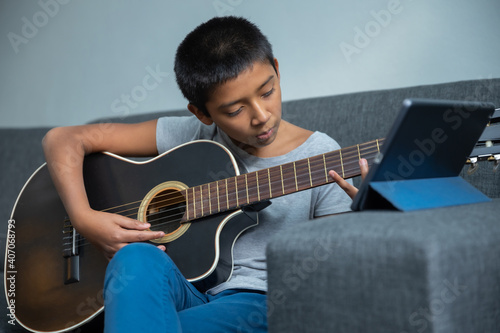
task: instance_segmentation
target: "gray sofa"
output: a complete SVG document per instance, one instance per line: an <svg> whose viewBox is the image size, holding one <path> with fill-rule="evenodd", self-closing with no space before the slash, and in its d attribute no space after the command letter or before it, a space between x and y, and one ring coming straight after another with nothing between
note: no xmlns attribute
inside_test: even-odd
<svg viewBox="0 0 500 333"><path fill-rule="evenodd" d="M495 199L489 203L406 213L383 211L349 213L323 218L274 236L268 247L269 291L269 325L272 332L499 332L500 326L500 199ZM485 79L324 97L285 102L283 106L283 118L303 127L324 132L335 138L343 147L385 136L405 98L412 97L488 101L500 107L500 79ZM44 161L40 141L49 128L12 129L4 128L0 130L2 158L0 164L2 193L0 203L0 234L2 259L4 255L7 222L17 195L28 178ZM481 161L479 170L472 175L462 172L464 178L491 198L500 198L500 171L493 174L491 163ZM185 110L132 116L122 119L101 119L96 121L136 122L165 115L189 114ZM0 332L23 332L22 327L10 325L2 318L0 322ZM7 317L5 298L0 303L3 318ZM98 324L85 330L95 331Z"/></svg>

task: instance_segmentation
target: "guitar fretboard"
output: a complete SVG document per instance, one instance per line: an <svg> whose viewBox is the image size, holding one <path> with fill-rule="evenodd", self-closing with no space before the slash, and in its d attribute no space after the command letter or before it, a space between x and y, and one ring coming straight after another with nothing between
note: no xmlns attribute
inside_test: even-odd
<svg viewBox="0 0 500 333"><path fill-rule="evenodd" d="M351 178L360 175L359 160L364 157L370 166L379 152L384 139L378 139L366 143L348 147L308 158L237 176L189 188L181 192L186 201L186 212L183 221L189 221L222 212L239 208L259 202L334 182L328 175L328 170L334 170L345 179Z"/></svg>

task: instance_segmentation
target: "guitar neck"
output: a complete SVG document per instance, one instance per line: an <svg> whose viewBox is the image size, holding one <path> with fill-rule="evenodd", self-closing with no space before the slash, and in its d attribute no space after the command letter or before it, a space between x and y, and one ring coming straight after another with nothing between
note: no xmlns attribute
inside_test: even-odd
<svg viewBox="0 0 500 333"><path fill-rule="evenodd" d="M312 157L233 177L189 188L182 191L186 201L186 213L183 220L188 221L253 204L263 201L334 182L328 175L328 171L334 170L345 179L351 178L360 175L359 160L365 158L370 166L382 147L383 139L378 139L366 143L344 148Z"/></svg>

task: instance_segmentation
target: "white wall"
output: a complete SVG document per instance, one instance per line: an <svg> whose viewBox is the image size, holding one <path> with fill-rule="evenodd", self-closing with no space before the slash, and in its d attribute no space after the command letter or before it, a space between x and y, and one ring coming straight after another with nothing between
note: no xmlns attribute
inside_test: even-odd
<svg viewBox="0 0 500 333"><path fill-rule="evenodd" d="M261 27L270 40L281 65L283 100L370 90L481 78L500 77L500 31L498 21L500 10L500 0L367 0L363 1L333 0L300 1L230 0L147 0L0 0L0 127L50 126L80 124L97 118L184 108L186 104L176 85L173 73L173 63L176 47L187 33L200 23L214 16L229 14L247 17Z"/></svg>

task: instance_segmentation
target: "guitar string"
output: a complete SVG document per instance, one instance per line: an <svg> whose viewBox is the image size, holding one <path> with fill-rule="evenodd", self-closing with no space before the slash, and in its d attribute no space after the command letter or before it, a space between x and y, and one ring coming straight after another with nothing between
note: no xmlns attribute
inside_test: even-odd
<svg viewBox="0 0 500 333"><path fill-rule="evenodd" d="M85 240L87 239L80 238L77 243L76 245L79 246L84 246L89 244L91 244ZM156 227L171 223L180 223L175 221L171 221L169 222L163 223L159 223L154 226ZM71 246L73 244L70 242L66 242L68 243L63 243L64 246ZM73 241L71 236L68 236L63 238L64 239ZM184 211L176 215L181 217L184 215ZM157 219L150 222L153 222L159 220L161 221L163 219L161 218L159 219ZM173 215L168 216L170 217L164 217L167 218L171 218L175 216ZM64 249L67 250L71 249L71 247L68 249L69 248ZM303 181L303 184L307 183L305 182L307 181ZM153 215L157 213L152 214Z"/></svg>
<svg viewBox="0 0 500 333"><path fill-rule="evenodd" d="M150 230L163 229L161 228L168 224L181 223L177 221L170 221L161 223L153 224L158 221L162 221L164 219L171 219L175 217L182 217L186 212L181 212L176 214L171 214L171 215L158 218L151 220L148 219L148 222L152 224ZM66 252L72 248L72 243L73 239L71 235L69 235L62 238L68 242L63 243L63 247L67 246L70 248L63 248ZM82 238L78 238L77 243L76 241L76 246L85 246L90 244L86 239ZM299 186L303 185L308 183L304 180L301 184L299 180ZM154 213L147 216L153 216L159 213ZM132 214L130 215L123 215L126 216L132 216L136 214ZM200 216L196 218L203 217ZM219 211L223 212L224 210ZM183 207L185 208L185 204ZM175 208L178 209L180 208Z"/></svg>
<svg viewBox="0 0 500 333"><path fill-rule="evenodd" d="M166 210L162 210L162 211L157 213L153 213L147 216L150 216L158 214L165 214ZM315 166L314 164L322 164L324 163L318 160L314 160L312 165ZM354 168L356 169L349 169L347 171L345 167L344 170L349 172L354 171L358 171L357 167ZM178 195L174 198L176 200L181 199L181 203L183 201L181 195ZM124 213L124 212L137 209L137 207L130 209L120 212L116 212L119 213ZM363 154L366 158L367 153L373 153L374 151L370 152L366 152L364 148L363 150L364 150ZM344 165L348 165L353 163L356 161L349 160L349 162L348 163L344 163ZM185 208L185 205L184 207L180 206L175 207L171 209L179 210L179 208ZM306 181L299 180L301 185L305 185ZM315 172L319 172L323 173L323 171L313 171L310 175L314 175ZM272 184L276 184L276 180L272 180L271 182ZM167 222L170 223L180 223L175 221L170 221L172 222ZM345 158L349 159L348 155L344 154ZM163 217L165 218L174 217L174 215L170 216ZM155 222L157 220L148 220L151 222ZM127 215L123 215L126 216L131 216L136 214L134 213L135 214ZM281 177L279 177L278 181L282 182L281 181ZM226 195L221 195L222 198L226 197ZM169 193L168 196L172 196L172 193ZM121 207L126 206L127 204L123 205L119 206ZM305 166L303 166L302 169L305 169ZM206 203L206 200L203 200L204 203ZM331 158L330 160L327 162L331 162ZM154 226L159 226L159 224L158 224ZM181 215L185 213L180 213ZM178 192L174 193L178 194ZM165 200L163 201L167 201L169 200ZM165 205L163 206L167 206L169 205ZM110 210L109 208L106 210ZM201 215L198 217L202 217ZM334 160L338 161L337 159ZM273 179L273 177L270 178ZM304 184L301 183L304 182ZM343 148L346 149L348 148ZM308 187L310 186L305 186Z"/></svg>
<svg viewBox="0 0 500 333"><path fill-rule="evenodd" d="M186 213L183 211L176 214L171 214L167 216L156 218L152 220L148 220L152 225L150 229L154 231L155 230L161 230L166 225L175 223L180 224L179 221L169 221L176 217L181 218ZM77 246L84 246L90 244L86 239L80 237L76 243ZM72 246L72 236L67 236L62 238L65 240L69 240L69 242L63 243L63 246L69 246L70 250ZM170 220L166 222L154 224L156 222L166 220ZM196 217L198 218L204 217L200 215ZM149 215L155 215L159 213L154 213ZM303 183L304 184L308 183L305 180ZM225 211L227 209L224 209L219 212ZM63 250L68 250L67 248Z"/></svg>
<svg viewBox="0 0 500 333"><path fill-rule="evenodd" d="M184 201L184 197L178 198L181 196L180 194L171 198L172 193L168 193L168 194L163 195L168 198L164 200L159 200L154 203L157 204L165 204L165 206L171 205L170 204L169 200L179 200ZM348 159L348 163L344 163L344 170L346 165L349 165L349 163L353 163L353 161L349 160L352 157L357 155L356 149L355 151L350 152L350 154L344 154L344 159ZM281 175L276 175L269 180L273 185L282 181ZM327 162L331 164L332 162L336 164L341 160L333 155L327 159ZM289 178L293 177L291 169L283 175L283 178ZM202 191L205 185L208 189L208 184L205 184L193 187L192 188L195 192L197 187ZM307 168L305 165L303 165L296 169L299 173L303 171ZM370 148L375 148L373 147L363 148L363 155L373 153L373 151L367 152L365 151ZM313 163L323 165L323 161L318 160L314 160ZM216 191L210 191L210 194L214 193L214 197L217 197ZM162 198L162 194L155 197L158 199ZM203 200L204 203L208 202L206 196ZM216 185L211 186L217 188L219 184L214 184ZM240 197L241 191L238 191L238 197ZM226 197L224 193L220 197L222 198ZM132 207L127 210L132 210L137 207ZM230 182L234 183L238 180L235 180ZM314 177L314 172L310 174ZM162 206L157 207L162 209ZM312 164L313 167L317 165ZM266 186L264 183L262 186ZM241 190L245 192L245 189ZM125 211L119 212L124 213ZM334 158L332 161L332 157ZM356 165L357 167L357 160Z"/></svg>
<svg viewBox="0 0 500 333"><path fill-rule="evenodd" d="M343 159L348 160L348 163L342 163L344 166L344 173L345 171L345 165L355 162L352 161L352 157L359 156L355 145L350 147L343 148L343 150L347 150L354 147L354 150L343 154ZM112 210L135 204L139 204L143 201L141 200L136 201L120 205L108 208L101 210L101 212L108 212ZM170 193L158 195L154 198L158 199L167 196L177 195L177 197L171 199L175 200L182 196L177 192L174 193ZM334 156L330 156L326 160L329 164L334 163L336 164L342 160ZM375 148L375 144L374 146L364 147L359 151L363 151L364 156L371 153L374 151L366 152L367 149ZM124 213L128 211L137 209L139 207L134 206L134 207L119 211L113 213L120 214ZM312 162L318 163L322 165L324 161L320 160ZM156 204L164 202L165 204L169 199L161 201L157 201ZM307 167L305 165L300 168L302 169L297 169L297 171L301 171ZM209 184L202 184L204 185L195 186L190 189L194 188L204 186ZM287 175L292 173L290 170ZM281 177L280 179L277 181L281 181ZM305 161L304 159L300 161ZM179 198L182 200L184 198ZM331 158L335 158L332 160ZM165 205L168 206L169 204Z"/></svg>
<svg viewBox="0 0 500 333"><path fill-rule="evenodd" d="M180 223L177 221L168 221L170 222L160 223L153 226L156 227L171 223ZM349 169L343 168L345 169L344 171L350 172L354 171L358 172L359 168L357 165L354 169L349 168ZM301 187L307 183L308 183L307 180L299 180L301 185ZM350 160L348 163L344 163L344 165L352 164L358 161L354 161ZM173 215L170 216L162 217L162 219L167 218L176 217ZM155 219L157 220L148 220L148 222L153 222L153 223L159 219ZM183 212L176 214L178 216L182 215L185 213ZM363 152L364 157L367 157L367 152ZM159 213L164 215L165 211L164 211L160 212ZM154 215L159 214L157 213L153 213L149 215ZM183 207L176 207L174 209L178 209ZM65 243L65 245L69 245L72 243ZM197 218L203 217L201 215L196 217ZM272 183L276 183L273 179ZM65 238L69 239L72 237L67 237ZM279 180L281 183L281 176ZM134 214L130 215L127 216L129 216L136 215ZM344 156L348 156L345 153ZM321 164L323 163L321 162L317 162ZM309 188L309 185L305 187ZM122 205L120 206L124 206L126 205ZM370 152L373 153L374 151ZM320 172L323 173L323 171ZM348 148L343 148L346 149ZM316 171L319 172L321 171Z"/></svg>
<svg viewBox="0 0 500 333"><path fill-rule="evenodd" d="M157 221L161 221L166 219L170 219L178 217L182 217L185 213L185 210L179 213L163 216L167 212L173 210L178 210L186 207L186 205L180 205L173 208L167 210L163 210L159 212L152 213L146 216L147 217L153 216L158 214L163 215L159 218L153 219L148 219L148 222L152 224L151 229L160 227L160 229L165 225L175 223L179 224L179 221L169 221L152 225ZM349 162L344 163L344 172L349 173L355 171L359 171L359 167L357 162L355 168L346 168L346 166L351 165L358 160L352 160L352 156L358 155L357 149L353 151L349 151L350 154L343 153L343 158ZM362 157L372 158L367 156L369 154L378 153L378 149L369 152L365 151L375 146L371 147L364 147L359 150L364 152ZM301 188L305 186L309 188L309 179L298 179L299 184ZM323 166L323 161L318 160L314 160L310 167L314 168L318 164ZM278 176L278 179L271 177L270 183L276 185L277 181L281 183L281 176ZM134 203L130 203L102 210L105 211L109 211L118 207L123 207ZM132 210L138 210L138 207L134 207L121 212L117 212L117 214L123 213ZM312 175L319 173L324 174L323 170L312 171L311 174ZM356 146L343 148L343 150L349 150L349 148L357 148ZM122 215L129 217L136 215L136 213L126 215ZM328 157L327 162L332 164L332 159ZM182 195L176 195L178 197L173 199L178 200L180 196L182 201ZM335 162L340 161L340 159L334 158L333 161ZM195 216L197 218L204 217L200 214ZM308 167L304 165L300 168L305 169ZM207 200L202 199L203 203L206 204ZM65 243L62 245L71 245L71 241L70 243ZM170 193L163 196L168 196L174 194ZM162 206L168 208L169 204ZM223 198L227 196L224 194L221 196ZM71 239L71 236L69 236L65 239ZM228 210L226 208L220 212ZM88 245L86 244L78 244L81 245ZM290 175L293 172L289 172ZM265 187L265 184L261 185ZM236 193L233 190L232 193ZM174 193L176 194L180 193L178 192ZM142 201L137 201L137 203Z"/></svg>
<svg viewBox="0 0 500 333"><path fill-rule="evenodd" d="M314 170L310 173L311 177L316 179L318 175L323 175L324 173L323 169L324 161L319 159L311 162L310 167ZM282 180L281 174L279 175L273 175L267 179L269 180L261 183L263 184L258 187L259 192L261 187L267 190L263 193L266 193L270 183L272 189L273 185L281 184ZM349 173L353 171L358 171L359 167L357 161L348 160L348 162L344 164L344 171ZM228 189L234 197L234 193L241 197L241 193L246 191L245 187L243 190L234 191L235 187L237 187L236 180L235 180L230 183ZM204 198L199 191L196 193L200 193L201 198L200 205L206 206L210 206L211 204L209 200L205 194ZM298 179L300 187L307 186L311 182L306 179ZM218 196L221 202L227 202L227 197L225 192ZM289 178L293 177L293 173L290 169L288 172L283 175L283 178ZM305 165L303 165L297 168L297 173L304 171L309 167ZM165 206L170 206L169 199L156 202L156 204L165 203L164 207ZM375 151L368 152L364 151L362 155L373 154ZM195 216L210 215L208 214L203 214L200 213ZM354 168L349 168L354 162L355 164ZM196 214L202 209L196 209ZM205 186L208 184L204 184L197 187ZM215 191L211 192L216 196ZM233 202L235 199L228 199ZM173 209L177 209L180 207L177 206ZM185 201L184 198L181 198L182 201ZM245 204L249 204L248 200ZM321 169L317 167L320 165ZM347 160L349 157L347 154ZM327 161L330 163L332 161ZM166 211L164 209L163 213ZM161 208L161 206L157 208ZM176 200L177 198L173 199Z"/></svg>
<svg viewBox="0 0 500 333"><path fill-rule="evenodd" d="M271 184L271 189L274 185L281 184L282 180L281 175L272 175L269 179L258 186L258 190L264 187L263 193L268 193L269 183ZM318 160L311 163L312 172L310 172L311 178L316 178L324 176L323 161ZM234 204L233 205L235 195L236 193L240 198L243 191L244 193L246 189L235 191L236 186L233 182L228 189L231 196L229 199L232 204L231 206L240 207ZM349 173L353 171L358 171L359 167L357 161L351 161L343 164L348 167L345 168L345 172ZM299 179L298 180L298 187L302 189L305 187L310 189L310 182L309 178ZM206 196L202 197L200 193L201 198L200 201L200 206L209 206L210 204ZM228 198L225 192L218 196L221 202L226 202L226 207ZM297 169L297 173L307 169L307 166L304 165ZM292 177L293 172L291 170L282 177L287 179L286 175ZM168 200L160 201L157 203L167 203L163 206L169 206ZM200 214L196 214L197 218L198 216L211 215L209 214ZM201 208L195 210L197 213L201 211ZM316 166L321 165L321 170ZM247 202L244 204L249 204L253 202ZM177 209L180 207L178 206L172 209ZM319 185L327 184L325 183L317 184ZM354 167L350 166L355 163ZM332 180L327 182L333 182ZM165 210L161 212L165 213Z"/></svg>
<svg viewBox="0 0 500 333"><path fill-rule="evenodd" d="M161 204L165 205L155 207L159 209L166 207L174 205L174 204L184 202L184 196L178 192L174 193L168 193L163 195L159 195L155 197L157 199L163 197L167 197L167 199L162 200L154 202L156 205ZM137 211L138 207L137 206L120 211L114 213L121 214L124 216L129 217L135 215ZM275 185L281 182L281 175L277 177L271 177L270 180L271 185ZM313 168L319 165L323 166L323 161L317 160L310 164ZM350 169L346 170L345 166L355 162L351 160L344 164L344 171L357 171L357 163L354 170ZM132 203L131 203L106 209L101 211L109 211L115 208L137 203L139 203L142 201L137 201ZM323 174L323 170L317 170L317 171L310 172L311 176L315 176L319 173ZM297 169L298 173L308 168L304 165ZM223 202L226 197L225 193L219 195ZM284 176L291 176L292 171L288 171L290 172L284 174ZM127 215L123 215L125 213L129 211L135 211L131 214ZM167 210L163 210L156 214L164 214ZM266 187L269 182L265 182L261 187ZM207 202L206 196L203 200L204 206ZM366 155L374 152L365 152L362 154ZM246 189L240 190L242 191L237 191L238 195ZM232 191L233 188L231 184L231 193L237 193L234 191ZM175 206L173 209L177 210L180 206ZM150 215L154 215L157 213L153 213ZM208 184L204 184L203 186Z"/></svg>

